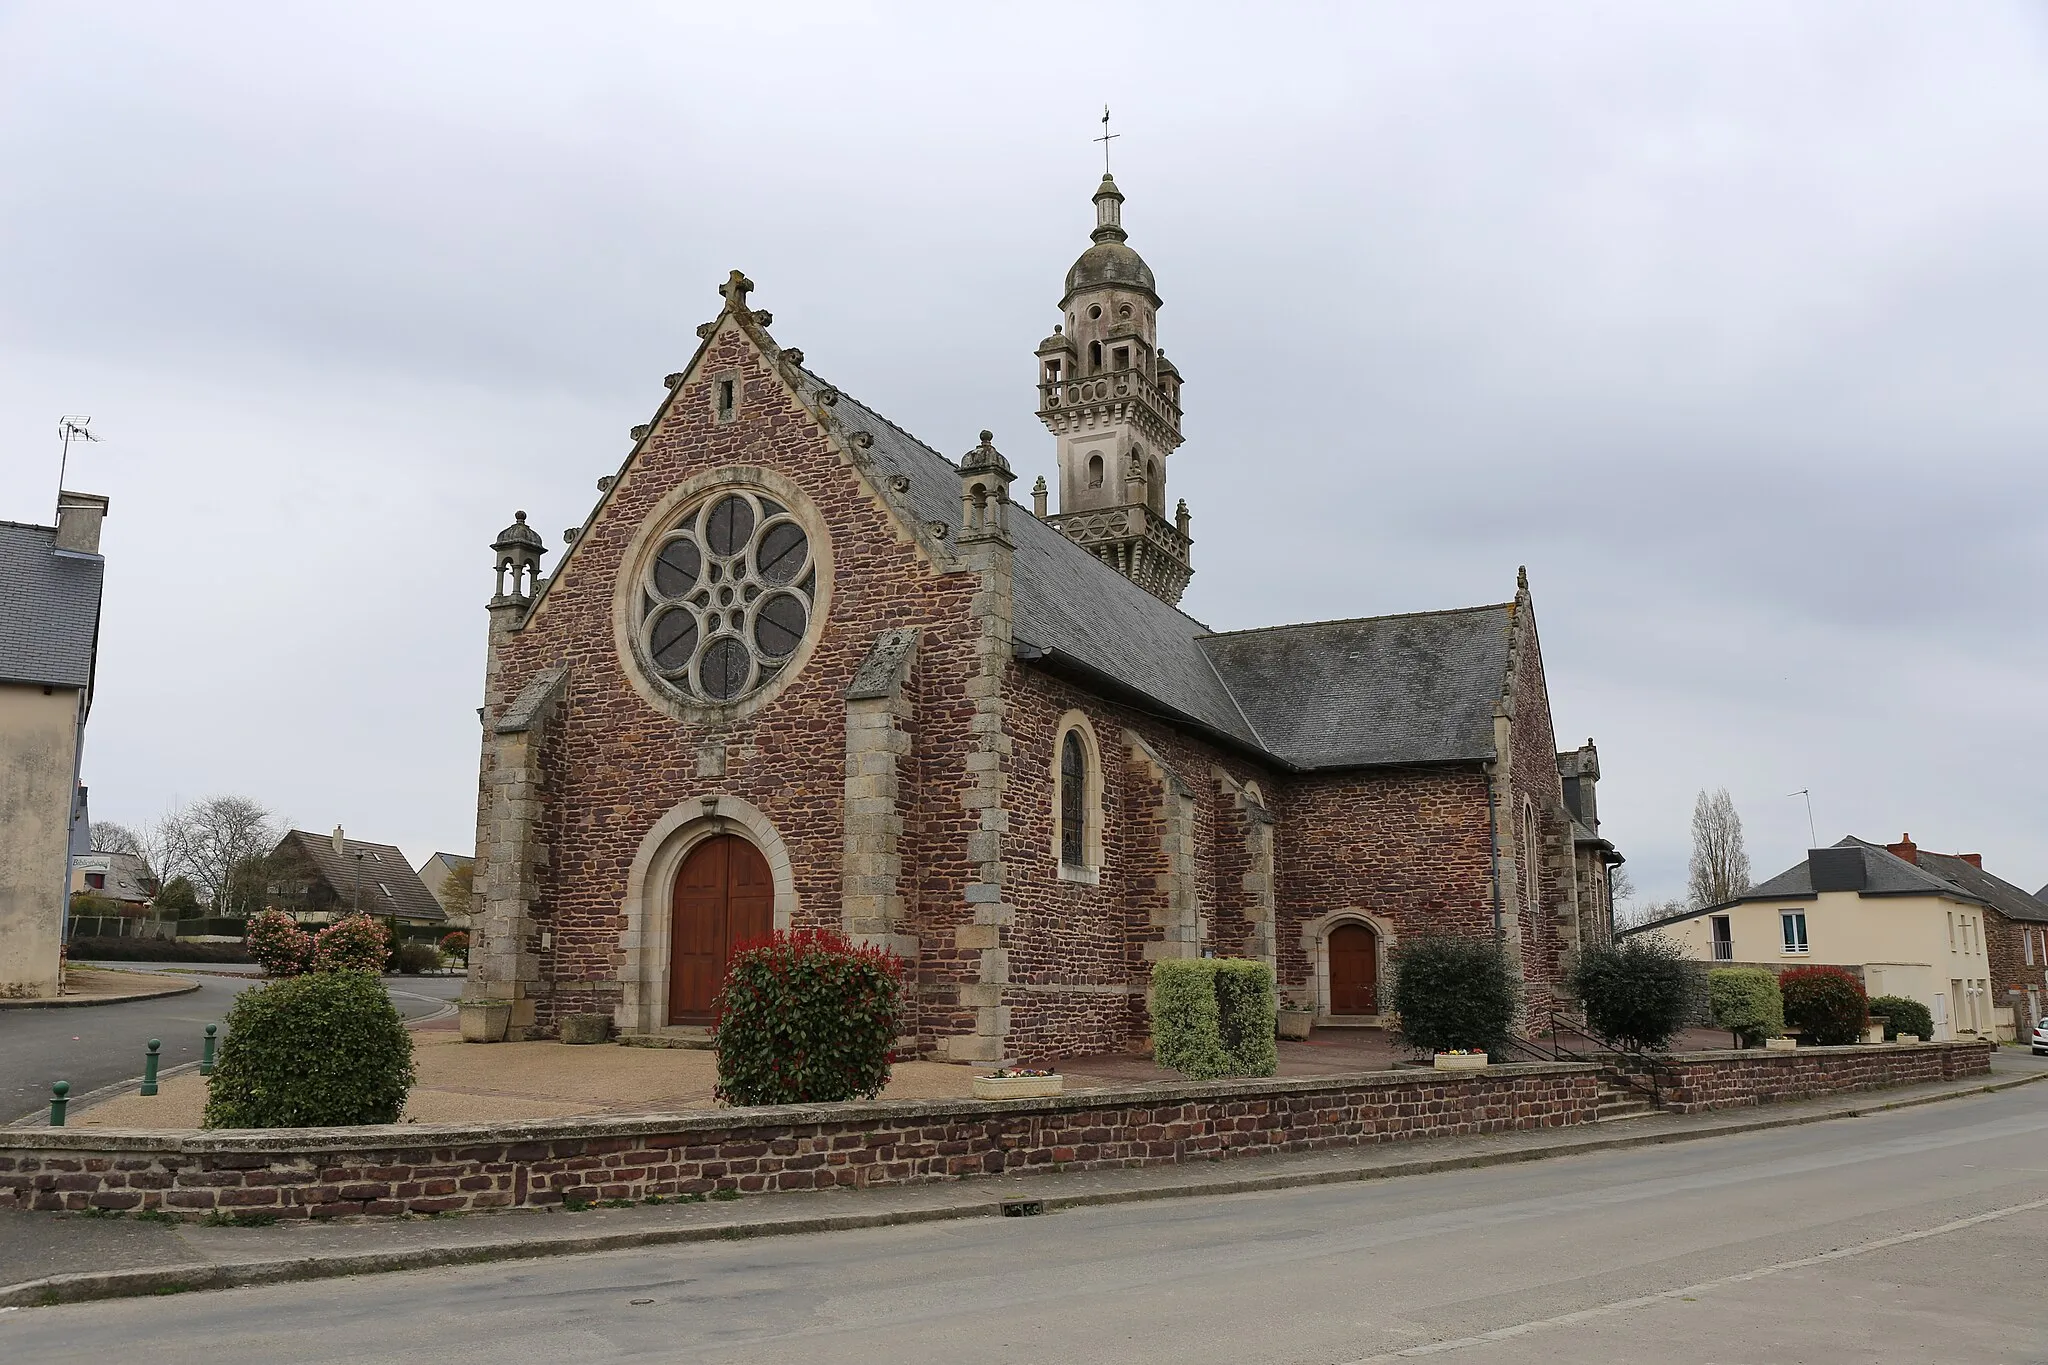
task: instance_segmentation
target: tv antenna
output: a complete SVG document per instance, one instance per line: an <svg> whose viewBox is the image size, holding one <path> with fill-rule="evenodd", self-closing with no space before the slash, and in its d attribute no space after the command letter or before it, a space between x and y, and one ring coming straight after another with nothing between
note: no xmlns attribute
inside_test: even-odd
<svg viewBox="0 0 2048 1365"><path fill-rule="evenodd" d="M1809 821L1810 848L1818 847L1817 835L1814 825L1810 793L1809 789L1802 788L1792 793L1788 793L1787 797L1797 796L1804 798Z"/></svg>
<svg viewBox="0 0 2048 1365"><path fill-rule="evenodd" d="M88 430L91 416L61 416L58 430L61 446L59 486L58 490L60 506L68 464L68 455L70 446L74 440L97 443L100 439Z"/></svg>

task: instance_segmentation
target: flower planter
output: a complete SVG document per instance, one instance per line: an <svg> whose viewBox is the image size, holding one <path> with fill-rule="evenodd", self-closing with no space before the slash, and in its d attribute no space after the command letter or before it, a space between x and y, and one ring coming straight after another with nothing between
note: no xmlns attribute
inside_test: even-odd
<svg viewBox="0 0 2048 1365"><path fill-rule="evenodd" d="M1885 1026L1883 1022L1877 1022L1866 1025L1862 1040L1864 1044L1876 1044L1885 1042L1884 1033Z"/></svg>
<svg viewBox="0 0 2048 1365"><path fill-rule="evenodd" d="M975 1076L972 1082L972 1094L979 1099L1009 1099L1050 1097L1063 1093L1063 1076L1054 1074L1046 1076Z"/></svg>
<svg viewBox="0 0 2048 1365"><path fill-rule="evenodd" d="M1467 1053L1463 1054L1438 1052L1434 1056L1434 1069L1442 1071L1459 1071L1485 1069L1488 1065L1489 1060L1485 1053Z"/></svg>
<svg viewBox="0 0 2048 1365"><path fill-rule="evenodd" d="M601 1044L609 1041L612 1019L610 1015L599 1013L579 1013L564 1017L561 1027L561 1040L564 1044L579 1045Z"/></svg>
<svg viewBox="0 0 2048 1365"><path fill-rule="evenodd" d="M1304 1040L1311 1036L1314 1017L1313 1011L1281 1009L1276 1013L1276 1032L1279 1039Z"/></svg>
<svg viewBox="0 0 2048 1365"><path fill-rule="evenodd" d="M1895 1036L1895 1041L1900 1044L1920 1044L1923 1040L1917 1035L1905 1033L1901 1033Z"/></svg>
<svg viewBox="0 0 2048 1365"><path fill-rule="evenodd" d="M458 1005L461 1037L464 1042L490 1043L503 1041L507 1034L511 1012L511 1002L507 1000L459 1000Z"/></svg>
<svg viewBox="0 0 2048 1365"><path fill-rule="evenodd" d="M1767 1038L1764 1042L1764 1046L1767 1050L1776 1051L1794 1051L1797 1047L1797 1041L1792 1038L1781 1038Z"/></svg>

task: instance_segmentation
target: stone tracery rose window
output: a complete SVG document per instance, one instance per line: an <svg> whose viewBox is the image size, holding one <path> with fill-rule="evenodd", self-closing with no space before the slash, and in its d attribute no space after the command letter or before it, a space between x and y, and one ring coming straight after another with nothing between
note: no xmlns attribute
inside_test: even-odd
<svg viewBox="0 0 2048 1365"><path fill-rule="evenodd" d="M734 702L767 685L785 669L810 631L818 576L809 535L787 507L754 491L726 489L687 510L662 537L643 574L639 631L644 654L662 680L691 700L719 704Z"/></svg>

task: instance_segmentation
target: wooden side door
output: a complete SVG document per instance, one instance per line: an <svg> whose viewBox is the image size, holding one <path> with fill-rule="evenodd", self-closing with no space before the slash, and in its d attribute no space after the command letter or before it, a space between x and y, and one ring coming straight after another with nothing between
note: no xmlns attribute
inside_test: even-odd
<svg viewBox="0 0 2048 1365"><path fill-rule="evenodd" d="M1374 1015L1378 1013L1377 982L1377 936L1367 925L1353 923L1337 926L1327 939L1330 992L1330 1012L1334 1015Z"/></svg>
<svg viewBox="0 0 2048 1365"><path fill-rule="evenodd" d="M721 963L721 981L725 963L739 947L767 939L773 931L773 889L771 875L765 857L757 847L743 839L731 838L726 888L727 904L727 934L724 959Z"/></svg>

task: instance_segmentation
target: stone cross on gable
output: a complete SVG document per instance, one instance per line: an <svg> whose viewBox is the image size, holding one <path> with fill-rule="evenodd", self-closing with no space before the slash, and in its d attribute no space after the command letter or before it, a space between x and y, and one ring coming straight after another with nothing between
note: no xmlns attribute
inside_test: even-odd
<svg viewBox="0 0 2048 1365"><path fill-rule="evenodd" d="M747 307L749 294L755 287L754 283L739 270L735 269L730 272L727 282L718 290L734 311L744 311Z"/></svg>

